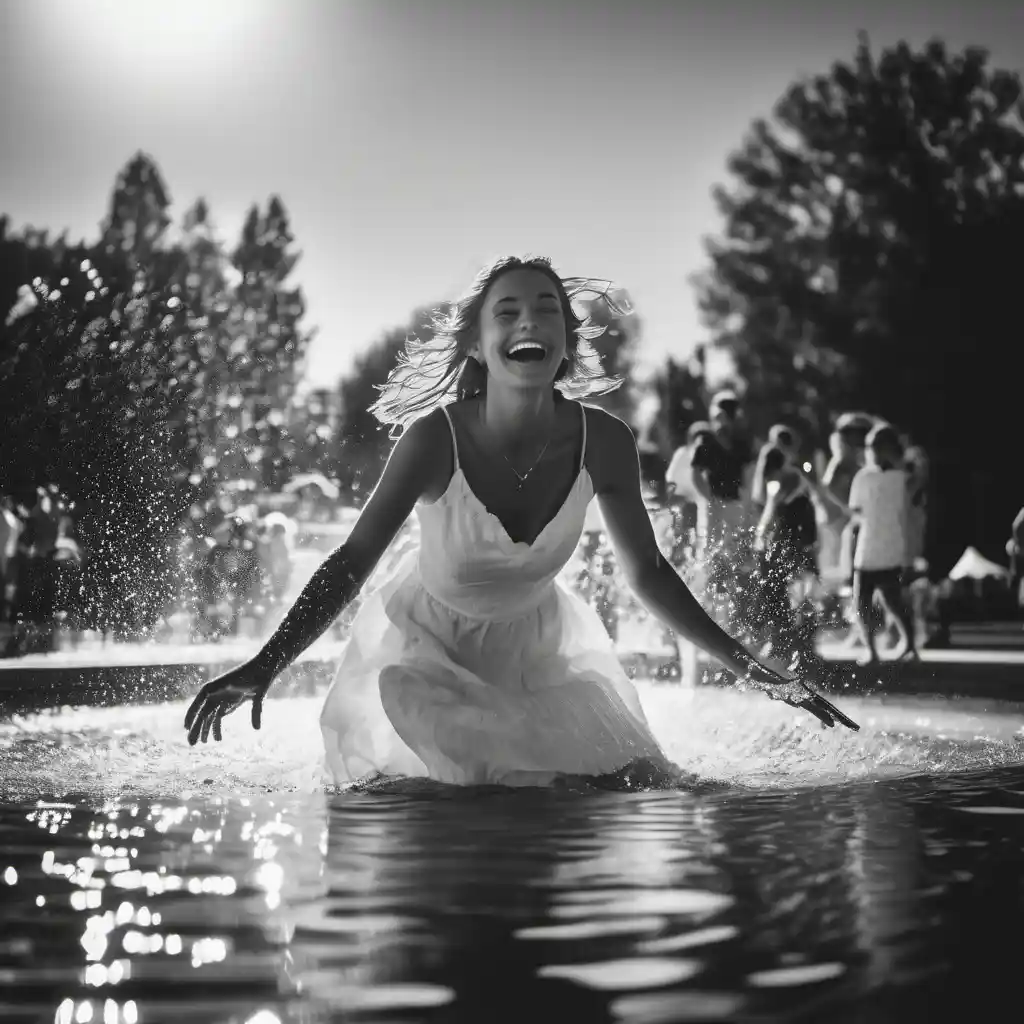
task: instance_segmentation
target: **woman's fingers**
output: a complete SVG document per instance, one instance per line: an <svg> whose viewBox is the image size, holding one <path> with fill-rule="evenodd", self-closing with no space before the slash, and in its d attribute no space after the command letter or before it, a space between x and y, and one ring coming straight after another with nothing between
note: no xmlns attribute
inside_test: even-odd
<svg viewBox="0 0 1024 1024"><path fill-rule="evenodd" d="M208 688L210 684L206 684L200 690L191 703L186 713L185 720L185 728L191 731L193 725L196 719L199 715L206 701L209 692Z"/></svg>
<svg viewBox="0 0 1024 1024"><path fill-rule="evenodd" d="M200 703L192 705L197 708L194 713L190 710L192 720L189 726L188 737L189 746L193 746L198 742L208 742L211 731L215 740L220 741L222 737L221 719L238 705L239 701L228 694L223 693L208 696Z"/></svg>
<svg viewBox="0 0 1024 1024"><path fill-rule="evenodd" d="M219 705L215 705L204 717L200 738L204 744L208 742L210 732L212 727L218 716L219 710Z"/></svg>
<svg viewBox="0 0 1024 1024"><path fill-rule="evenodd" d="M208 701L204 700L193 705L196 709L188 728L188 741L190 746L194 746L198 741L207 715L209 711L209 706Z"/></svg>

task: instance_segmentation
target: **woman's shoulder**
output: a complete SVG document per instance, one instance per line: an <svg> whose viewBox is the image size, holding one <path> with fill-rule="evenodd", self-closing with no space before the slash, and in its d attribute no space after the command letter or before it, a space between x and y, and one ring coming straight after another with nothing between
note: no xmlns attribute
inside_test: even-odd
<svg viewBox="0 0 1024 1024"><path fill-rule="evenodd" d="M636 444L633 430L623 419L598 406L583 402L573 401L582 411L588 431L588 438L596 443L606 443L614 448L635 448Z"/></svg>
<svg viewBox="0 0 1024 1024"><path fill-rule="evenodd" d="M598 493L634 475L638 465L638 452L634 432L626 422L604 409L589 404L579 403L586 418L587 433L585 466Z"/></svg>
<svg viewBox="0 0 1024 1024"><path fill-rule="evenodd" d="M395 448L401 450L406 459L421 460L424 465L431 465L437 462L443 452L446 456L452 447L452 429L444 409L437 407L411 421L403 430L398 439Z"/></svg>

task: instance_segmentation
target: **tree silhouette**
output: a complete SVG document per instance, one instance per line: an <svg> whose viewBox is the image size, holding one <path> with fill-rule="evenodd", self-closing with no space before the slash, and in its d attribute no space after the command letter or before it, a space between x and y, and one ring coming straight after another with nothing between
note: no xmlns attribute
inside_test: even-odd
<svg viewBox="0 0 1024 1024"><path fill-rule="evenodd" d="M288 439L274 434L293 395L310 335L299 323L305 310L300 289L286 282L298 259L282 202L271 198L264 215L254 208L234 256L236 270L217 237L204 200L198 200L184 214L180 241L168 242L168 192L152 159L138 153L118 176L99 240L74 246L32 228L13 236L5 220L0 226L0 294L8 304L0 325L0 402L6 429L0 433L0 476L4 490L28 497L39 485L56 484L74 505L79 533L89 553L78 613L93 623L138 632L152 625L169 593L171 539L184 508L224 477L242 474L283 482L289 472Z"/></svg>
<svg viewBox="0 0 1024 1024"><path fill-rule="evenodd" d="M933 516L930 550L939 566L946 567L970 541L997 555L1020 494L1009 480L993 438L1012 428L1009 417L1022 377L1021 350L1015 339L1017 248L1024 224L1024 145L1020 79L1014 74L989 67L986 51L973 47L954 55L938 40L916 52L903 42L875 56L863 36L852 61L792 85L775 107L773 123L758 120L727 166L733 180L714 194L726 224L722 237L707 242L710 267L697 281L700 303L717 345L728 348L747 387L749 414L757 429L780 417L804 421L823 439L831 415L847 407L864 407L905 427L932 454L933 486L942 495L941 516Z"/></svg>
<svg viewBox="0 0 1024 1024"><path fill-rule="evenodd" d="M390 330L358 357L351 370L340 382L340 415L337 462L340 484L356 502L361 502L375 485L393 444L388 427L380 423L368 408L378 399L378 390L387 380L410 336L422 337L431 330L432 311L437 307L422 307L413 312L408 323Z"/></svg>

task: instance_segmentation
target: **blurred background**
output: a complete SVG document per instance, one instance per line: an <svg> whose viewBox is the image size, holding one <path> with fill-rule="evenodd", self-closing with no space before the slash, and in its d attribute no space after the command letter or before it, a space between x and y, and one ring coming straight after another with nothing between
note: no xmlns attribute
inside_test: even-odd
<svg viewBox="0 0 1024 1024"><path fill-rule="evenodd" d="M691 575L707 563L698 536L702 502L670 468L699 441L693 426L706 422L738 442L748 468L785 427L793 466L830 483L850 455L842 445L883 421L897 426L918 509L910 574L923 637L943 644L955 619L1020 621L1022 522L1020 248L1024 232L1024 20L1010 3L719 4L412 0L6 1L0 8L0 637L9 656L97 639L197 642L269 629L324 554L341 541L377 478L392 442L367 409L403 346L494 254L549 254L562 274L611 277L634 308L627 317L586 309L608 328L596 346L625 386L599 402L635 427L651 509L677 564ZM842 630L850 618L835 515L817 502L815 624ZM570 574L618 631L631 613L595 520ZM736 397L723 428L720 395Z"/></svg>

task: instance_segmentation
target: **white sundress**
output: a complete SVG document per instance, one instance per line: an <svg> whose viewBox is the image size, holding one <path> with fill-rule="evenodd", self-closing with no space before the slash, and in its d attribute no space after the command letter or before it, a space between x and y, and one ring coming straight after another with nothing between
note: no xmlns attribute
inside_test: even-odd
<svg viewBox="0 0 1024 1024"><path fill-rule="evenodd" d="M463 784L544 785L563 775L606 775L642 758L669 772L672 768L651 732L635 688L622 669L611 640L596 613L557 578L577 547L594 490L586 465L586 413L582 405L583 441L577 477L563 505L532 544L514 541L471 490L460 467L456 431L446 408L453 445L453 476L438 501L417 505L421 540L380 587L367 596L351 625L350 637L320 716L328 766L336 784L344 784L381 773Z"/></svg>

